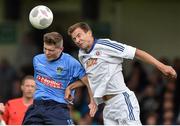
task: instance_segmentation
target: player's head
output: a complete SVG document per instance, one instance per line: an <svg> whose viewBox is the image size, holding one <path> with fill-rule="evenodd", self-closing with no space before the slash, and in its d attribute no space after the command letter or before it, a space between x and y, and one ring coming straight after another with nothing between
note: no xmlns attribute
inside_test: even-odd
<svg viewBox="0 0 180 126"><path fill-rule="evenodd" d="M24 98L28 98L29 99L33 98L33 95L35 91L36 87L34 77L30 75L28 75L24 77L22 81L21 88L23 95Z"/></svg>
<svg viewBox="0 0 180 126"><path fill-rule="evenodd" d="M72 39L79 48L87 50L90 49L93 43L94 39L92 33L92 31L88 24L84 22L81 22L77 23L69 27L68 31L68 35L70 35Z"/></svg>
<svg viewBox="0 0 180 126"><path fill-rule="evenodd" d="M50 61L58 58L63 50L63 39L62 35L57 32L52 32L44 34L43 40L44 42L44 52L48 60Z"/></svg>

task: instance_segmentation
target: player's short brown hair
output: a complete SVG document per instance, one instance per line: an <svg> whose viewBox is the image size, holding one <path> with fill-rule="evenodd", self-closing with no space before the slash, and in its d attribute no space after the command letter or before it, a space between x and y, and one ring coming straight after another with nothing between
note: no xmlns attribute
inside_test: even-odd
<svg viewBox="0 0 180 126"><path fill-rule="evenodd" d="M63 47L63 38L61 34L57 32L52 32L44 34L43 40L44 42L45 43L49 45L55 45L57 47Z"/></svg>
<svg viewBox="0 0 180 126"><path fill-rule="evenodd" d="M74 31L75 30L78 28L80 28L85 32L92 31L89 25L85 22L79 22L73 25L68 28L68 35L70 35L71 37L71 35Z"/></svg>

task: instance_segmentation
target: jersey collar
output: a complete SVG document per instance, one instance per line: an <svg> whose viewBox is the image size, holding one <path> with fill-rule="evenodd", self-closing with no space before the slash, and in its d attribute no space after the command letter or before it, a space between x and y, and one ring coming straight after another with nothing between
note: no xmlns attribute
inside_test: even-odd
<svg viewBox="0 0 180 126"><path fill-rule="evenodd" d="M49 61L52 62L57 61L58 60L62 57L63 53L62 51L60 55L57 59L56 59Z"/></svg>
<svg viewBox="0 0 180 126"><path fill-rule="evenodd" d="M91 48L87 53L90 53L93 49L97 41L97 39L95 37L94 40L93 44Z"/></svg>

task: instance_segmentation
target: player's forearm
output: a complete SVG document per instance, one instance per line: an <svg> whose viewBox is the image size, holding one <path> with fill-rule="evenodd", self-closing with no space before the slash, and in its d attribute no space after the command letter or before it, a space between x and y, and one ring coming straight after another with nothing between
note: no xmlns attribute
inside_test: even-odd
<svg viewBox="0 0 180 126"><path fill-rule="evenodd" d="M79 87L86 86L79 80L77 81L76 81L68 86L68 88L72 90Z"/></svg>
<svg viewBox="0 0 180 126"><path fill-rule="evenodd" d="M90 102L94 101L92 92L90 88L89 84L86 85L88 89L88 93L90 98Z"/></svg>
<svg viewBox="0 0 180 126"><path fill-rule="evenodd" d="M87 87L89 96L91 101L94 101L93 96L93 94L89 85L89 82L87 76L83 77L81 80L86 86Z"/></svg>
<svg viewBox="0 0 180 126"><path fill-rule="evenodd" d="M150 64L156 67L160 70L161 70L164 65L164 64L159 61L155 58L146 52L142 50L138 49L136 49L135 57L138 59L140 59L140 60Z"/></svg>

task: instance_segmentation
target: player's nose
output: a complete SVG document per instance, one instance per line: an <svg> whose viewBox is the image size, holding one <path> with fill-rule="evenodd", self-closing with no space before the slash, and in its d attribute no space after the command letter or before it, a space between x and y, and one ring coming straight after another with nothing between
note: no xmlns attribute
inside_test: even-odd
<svg viewBox="0 0 180 126"><path fill-rule="evenodd" d="M49 55L50 53L47 49L45 52L46 55Z"/></svg>
<svg viewBox="0 0 180 126"><path fill-rule="evenodd" d="M76 43L78 44L80 42L78 38L76 38Z"/></svg>
<svg viewBox="0 0 180 126"><path fill-rule="evenodd" d="M80 38L79 40L78 38L76 42L79 46L81 43Z"/></svg>

